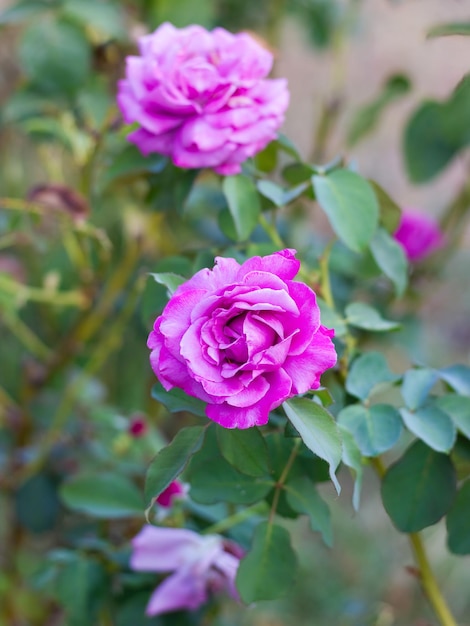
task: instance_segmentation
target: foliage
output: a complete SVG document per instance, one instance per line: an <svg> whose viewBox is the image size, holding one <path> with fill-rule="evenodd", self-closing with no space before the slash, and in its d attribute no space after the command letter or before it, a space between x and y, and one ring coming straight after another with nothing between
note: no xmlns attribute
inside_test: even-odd
<svg viewBox="0 0 470 626"><path fill-rule="evenodd" d="M145 24L152 28L166 20L248 28L259 25L259 15L248 2L161 3L110 0L21 0L0 14L1 34L18 33L17 58L21 79L0 107L0 139L27 146L28 160L22 181L0 180L0 330L4 357L0 385L0 502L7 513L1 523L0 624L102 625L224 623L224 603L214 593L199 611L144 617L145 608L158 580L154 573L134 571L130 563L131 541L145 523L189 528L203 535L220 534L242 547L236 582L242 605L288 597L301 575L302 553L296 550L295 520L306 517L315 538L330 549L335 543L327 481L357 512L366 475L375 468L385 511L397 530L412 538L423 587L442 625L451 626L428 566L419 532L442 521L449 550L456 555L470 555L467 523L470 512L470 366L462 364L408 362L397 366L391 349L413 325L421 279L437 282L465 225L470 203L466 186L442 216L445 247L416 265L408 263L406 250L393 238L400 220L400 198L394 198L343 154L329 163L311 163L282 135L243 164L243 173L222 177L209 170L182 170L158 153L144 156L125 139L131 129L123 123L114 99L125 57L136 52L131 32ZM243 261L293 247L302 263L297 279L315 291L324 327L334 328L338 364L323 375L321 387L288 399L272 411L267 425L229 430L206 419L206 402L156 381L148 362L147 338L157 317L181 286L198 271L213 268L215 256ZM419 102L403 130L403 153L410 180L423 184L435 178L469 145L470 80L467 75L445 99ZM317 46L326 47L347 34L348 17L341 14L340 2L294 2L288 12L303 21ZM350 147L367 138L396 99L413 93L409 80L402 73L387 80L381 95L354 115L345 141ZM188 485L189 493L165 509L156 500L177 479ZM262 2L267 18L264 34L275 45L283 13ZM431 29L429 37L468 33L468 24L448 24ZM328 231L316 232L312 216L320 214L328 221ZM131 428L137 419L142 431Z"/></svg>

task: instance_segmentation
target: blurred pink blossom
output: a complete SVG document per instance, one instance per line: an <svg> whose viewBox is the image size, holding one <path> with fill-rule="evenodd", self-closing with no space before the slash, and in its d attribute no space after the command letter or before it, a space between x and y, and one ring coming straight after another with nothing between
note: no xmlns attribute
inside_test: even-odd
<svg viewBox="0 0 470 626"><path fill-rule="evenodd" d="M420 261L435 251L443 246L445 239L437 221L425 214L409 209L405 209L402 213L399 225L394 235L395 240L401 245L404 250L409 261L414 262Z"/></svg>
<svg viewBox="0 0 470 626"><path fill-rule="evenodd" d="M139 38L140 56L131 56L127 58L125 79L119 81L117 102L127 123L137 123L141 126L127 137L143 154L158 153L170 156L175 164L182 168L214 168L216 172L226 175L235 174L241 171L240 164L257 153L276 137L289 101L286 79L265 79L272 67L272 54L246 33L233 34L219 27L209 33L203 27L194 25L179 29L165 22L154 33Z"/></svg>
<svg viewBox="0 0 470 626"><path fill-rule="evenodd" d="M243 555L243 551L238 545L228 541L217 535L202 536L188 529L145 526L133 540L132 545L133 549L129 566L134 570L161 573L173 572L153 591L145 613L150 616L178 610L194 610L206 602L210 593L226 590L234 599L239 598L234 583L240 559Z"/></svg>
<svg viewBox="0 0 470 626"><path fill-rule="evenodd" d="M156 501L159 505L163 507L168 508L172 506L174 500L178 498L185 498L187 491L186 485L177 480L171 482L169 486L157 497Z"/></svg>

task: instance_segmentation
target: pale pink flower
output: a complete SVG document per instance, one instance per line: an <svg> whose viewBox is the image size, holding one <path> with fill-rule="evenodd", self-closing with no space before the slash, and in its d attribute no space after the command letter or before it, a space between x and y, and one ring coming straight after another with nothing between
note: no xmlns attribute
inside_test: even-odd
<svg viewBox="0 0 470 626"><path fill-rule="evenodd" d="M261 150L277 136L277 131L282 124L289 99L286 81L282 79L266 79L272 67L272 54L246 33L233 34L219 27L210 32L197 25L179 29L165 22L153 33L139 39L140 56L131 56L127 58L125 79L119 81L117 101L126 123L139 123L139 128L131 133L128 138L143 154L158 153L169 156L180 168L214 168L216 172L226 175L240 173L240 164Z"/></svg>
<svg viewBox="0 0 470 626"><path fill-rule="evenodd" d="M161 573L173 572L154 590L145 613L150 616L178 610L195 610L207 601L211 593L226 590L234 599L239 598L234 583L240 559L244 552L239 546L216 535L202 536L188 529L180 529L145 526L133 540L130 566L132 570Z"/></svg>

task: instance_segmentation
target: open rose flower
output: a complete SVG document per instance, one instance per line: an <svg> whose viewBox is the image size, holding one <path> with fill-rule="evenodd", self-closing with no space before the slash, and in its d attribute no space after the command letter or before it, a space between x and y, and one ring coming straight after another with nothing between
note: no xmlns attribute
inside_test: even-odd
<svg viewBox="0 0 470 626"><path fill-rule="evenodd" d="M235 584L235 578L240 559L243 555L242 549L236 544L217 535L202 536L190 530L177 528L166 528L145 526L132 542L132 553L129 566L134 570L161 573L174 572L157 587L152 595L145 613L150 616L183 609L194 610L206 602L210 593L226 590L233 598L238 599Z"/></svg>
<svg viewBox="0 0 470 626"><path fill-rule="evenodd" d="M320 313L315 294L307 285L293 280L301 266L293 250L287 249L265 257L254 257L241 264L230 258L217 258L214 270L203 269L177 289L156 322L148 340L152 368L166 391L177 387L207 403L206 412L208 417L226 428L246 428L267 423L270 412L288 398L319 387L321 374L336 363L336 353L331 339L333 332L320 324Z"/></svg>
<svg viewBox="0 0 470 626"><path fill-rule="evenodd" d="M165 22L152 34L144 36L139 40L140 56L127 57L126 78L119 82L117 100L126 123L139 123L140 127L127 137L144 155L155 152L170 156L175 164L182 168L214 168L216 172L226 175L241 172L240 164L261 150L275 137L283 121L289 98L285 79L266 79L272 66L272 55L245 32L234 35L219 27L210 33L200 26L190 26L179 30Z"/></svg>
<svg viewBox="0 0 470 626"><path fill-rule="evenodd" d="M410 262L417 262L422 260L443 246L445 239L443 234L437 222L430 216L411 210L404 210L401 215L400 223L394 235L395 240L401 245L404 250L407 257Z"/></svg>

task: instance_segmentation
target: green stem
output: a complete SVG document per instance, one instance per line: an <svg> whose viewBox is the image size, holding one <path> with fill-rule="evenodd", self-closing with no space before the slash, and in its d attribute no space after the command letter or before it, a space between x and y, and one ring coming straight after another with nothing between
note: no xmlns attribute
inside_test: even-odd
<svg viewBox="0 0 470 626"><path fill-rule="evenodd" d="M442 594L430 565L420 533L409 533L409 539L419 571L420 580L423 591L432 607L436 616L439 620L441 626L458 626ZM383 479L386 469L380 457L371 458L371 462L380 479Z"/></svg>
<svg viewBox="0 0 470 626"><path fill-rule="evenodd" d="M20 301L32 301L57 306L70 306L84 308L87 303L87 297L79 290L59 291L28 286L18 282L5 275L0 275L0 290L7 294L16 298Z"/></svg>
<svg viewBox="0 0 470 626"><path fill-rule="evenodd" d="M278 233L274 225L268 221L263 213L260 213L258 222L268 235L274 245L276 245L279 249L283 249L286 247L284 243Z"/></svg>
<svg viewBox="0 0 470 626"><path fill-rule="evenodd" d="M51 421L50 427L43 439L36 457L22 469L16 479L20 483L26 480L38 471L43 465L51 449L56 442L83 386L89 378L99 370L113 351L117 349L121 344L125 328L135 309L137 301L146 284L146 276L141 276L135 284L131 293L126 299L126 303L115 322L109 328L102 340L98 344L94 353L78 378L67 388L57 409Z"/></svg>
<svg viewBox="0 0 470 626"><path fill-rule="evenodd" d="M301 443L301 439L299 437L296 441L281 475L279 479L276 484L275 491L269 516L269 523L272 523L277 510L278 505L281 492L287 479L288 475L297 456L299 448Z"/></svg>
<svg viewBox="0 0 470 626"><path fill-rule="evenodd" d="M45 360L49 359L51 352L49 348L43 343L19 317L14 311L4 310L2 313L2 320L5 325L29 351L32 354L40 359Z"/></svg>
<svg viewBox="0 0 470 626"><path fill-rule="evenodd" d="M266 503L264 501L236 512L228 517L217 522L206 528L201 534L220 534L243 522L253 516L256 515L265 513L267 509Z"/></svg>
<svg viewBox="0 0 470 626"><path fill-rule="evenodd" d="M329 273L329 262L331 250L334 242L332 240L326 247L321 256L319 261L320 265L321 285L321 290L322 296L327 305L332 309L335 310L334 298L333 298Z"/></svg>

